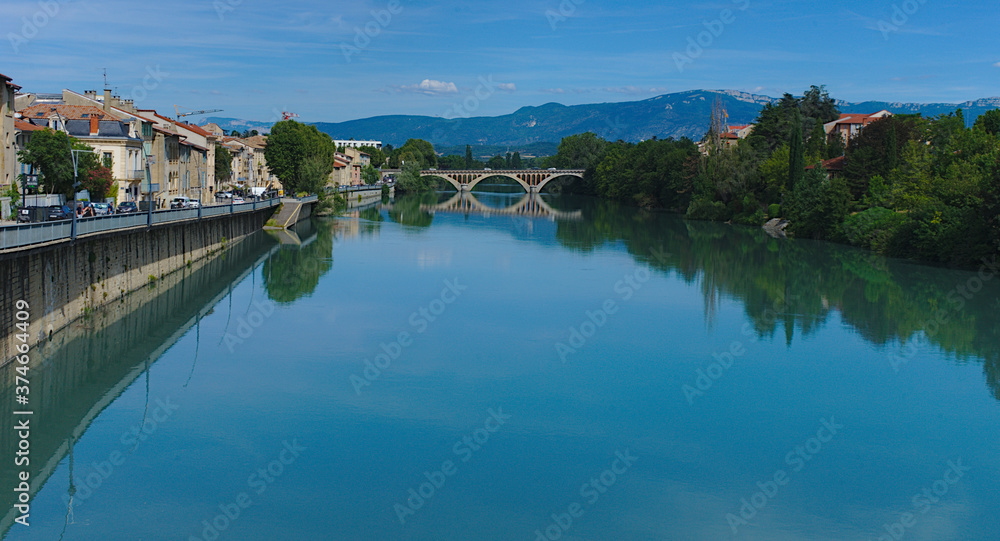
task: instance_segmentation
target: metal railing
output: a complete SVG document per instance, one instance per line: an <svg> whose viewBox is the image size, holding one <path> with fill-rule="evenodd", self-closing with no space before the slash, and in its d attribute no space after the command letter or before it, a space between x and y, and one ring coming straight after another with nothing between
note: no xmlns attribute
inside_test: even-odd
<svg viewBox="0 0 1000 541"><path fill-rule="evenodd" d="M248 212L280 205L280 199L273 198L265 200L240 204L216 205L199 208L191 208L122 214L81 218L77 218L75 234L72 219L36 223L12 225L0 227L0 250L7 250L35 244L74 239L82 236L137 227L144 227L173 222L197 221L204 218Z"/></svg>

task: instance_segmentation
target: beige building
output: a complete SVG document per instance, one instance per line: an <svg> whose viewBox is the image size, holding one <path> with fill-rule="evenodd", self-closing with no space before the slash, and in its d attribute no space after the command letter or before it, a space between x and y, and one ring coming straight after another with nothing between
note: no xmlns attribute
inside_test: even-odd
<svg viewBox="0 0 1000 541"><path fill-rule="evenodd" d="M344 152L337 152L335 156L335 166L328 182L329 185L336 186L355 186L363 184L361 176L361 172L364 167L371 164L371 156L352 147L345 147Z"/></svg>
<svg viewBox="0 0 1000 541"><path fill-rule="evenodd" d="M0 189L5 190L16 183L20 172L16 154L17 150L16 145L15 106L15 94L21 88L12 83L12 79L0 73L0 119L2 126L0 133L2 148L0 152Z"/></svg>
<svg viewBox="0 0 1000 541"><path fill-rule="evenodd" d="M129 200L124 192L122 182L140 178L142 170L142 144L137 124L123 120L103 109L92 105L68 105L64 103L51 103L45 102L35 104L19 110L20 121L33 127L50 128L65 132L77 140L91 146L100 162L109 164L113 177L119 184L118 202Z"/></svg>

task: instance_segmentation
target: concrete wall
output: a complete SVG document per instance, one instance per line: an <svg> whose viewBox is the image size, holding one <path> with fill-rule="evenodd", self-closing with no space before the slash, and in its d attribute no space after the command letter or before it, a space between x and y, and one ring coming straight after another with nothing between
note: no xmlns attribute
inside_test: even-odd
<svg viewBox="0 0 1000 541"><path fill-rule="evenodd" d="M31 433L31 495L38 492L70 451L68 442L79 439L93 420L137 378L141 377L170 347L223 299L233 285L238 283L280 247L272 239L260 231L228 248L224 257L208 257L169 275L152 288L145 287L54 334L52 338L32 349L30 355L31 405L34 413L30 423L46 428ZM17 419L12 413L14 409L15 362L0 368L0 432L10 434ZM14 521L16 492L0 490L0 509L9 509L0 519L0 538L4 537ZM19 468L11 461L0 462L0 486L13 487ZM81 490L76 497L88 495L89 491L82 482L93 469L88 462L77 461L75 474ZM18 438L0 438L0 456L14 456ZM208 343L217 344L220 337L195 328L196 335ZM192 361L190 378L204 377L204 372L197 370L196 356ZM95 499L102 499L107 487L94 491ZM152 399L165 399L167 395L157 394Z"/></svg>
<svg viewBox="0 0 1000 541"><path fill-rule="evenodd" d="M273 207L261 211L177 224L166 224L152 228L113 232L73 242L65 241L46 246L0 254L0 364L13 358L16 344L15 329L16 301L25 299L30 305L30 338L33 345L82 316L93 313L97 308L119 302L130 292L149 286L177 270L206 257L220 254L235 242L259 230L274 211Z"/></svg>

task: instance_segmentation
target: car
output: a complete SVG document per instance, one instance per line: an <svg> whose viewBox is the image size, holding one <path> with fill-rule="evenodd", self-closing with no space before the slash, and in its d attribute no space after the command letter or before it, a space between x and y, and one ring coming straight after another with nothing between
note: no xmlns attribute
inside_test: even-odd
<svg viewBox="0 0 1000 541"><path fill-rule="evenodd" d="M219 192L215 193L215 198L220 199L227 199L232 198L232 193L222 191L224 192Z"/></svg>
<svg viewBox="0 0 1000 541"><path fill-rule="evenodd" d="M112 209L108 203L93 203L92 205L94 209L95 215L101 216L104 215L108 215L112 214Z"/></svg>
<svg viewBox="0 0 1000 541"><path fill-rule="evenodd" d="M48 207L46 214L46 221L52 221L70 219L72 218L73 211L67 205L54 205Z"/></svg>
<svg viewBox="0 0 1000 541"><path fill-rule="evenodd" d="M178 196L173 199L170 204L170 209L180 209L189 208L190 204L190 199L185 196Z"/></svg>
<svg viewBox="0 0 1000 541"><path fill-rule="evenodd" d="M234 196L232 199L233 204L241 204L245 202L242 196Z"/></svg>
<svg viewBox="0 0 1000 541"><path fill-rule="evenodd" d="M188 208L196 208L200 207L200 202L196 200L190 200L188 204Z"/></svg>
<svg viewBox="0 0 1000 541"><path fill-rule="evenodd" d="M488 167L487 167L482 170L486 171L492 171L492 169Z"/></svg>
<svg viewBox="0 0 1000 541"><path fill-rule="evenodd" d="M547 169L549 170L547 171L557 171L557 168L553 167L551 167Z"/></svg>
<svg viewBox="0 0 1000 541"><path fill-rule="evenodd" d="M119 205L117 209L117 213L120 214L129 213L133 213L138 212L138 208L135 202L128 201L130 202L124 202Z"/></svg>

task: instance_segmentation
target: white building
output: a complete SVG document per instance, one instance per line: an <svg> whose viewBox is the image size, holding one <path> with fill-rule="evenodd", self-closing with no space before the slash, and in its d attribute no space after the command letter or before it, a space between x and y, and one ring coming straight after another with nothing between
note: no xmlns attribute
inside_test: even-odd
<svg viewBox="0 0 1000 541"><path fill-rule="evenodd" d="M348 148L373 147L381 150L383 145L381 141L365 140L333 140L337 148L343 147Z"/></svg>

